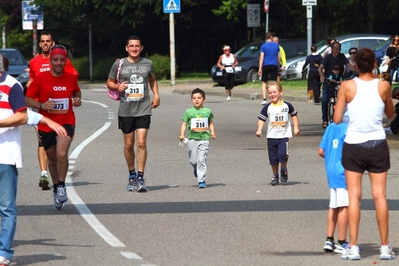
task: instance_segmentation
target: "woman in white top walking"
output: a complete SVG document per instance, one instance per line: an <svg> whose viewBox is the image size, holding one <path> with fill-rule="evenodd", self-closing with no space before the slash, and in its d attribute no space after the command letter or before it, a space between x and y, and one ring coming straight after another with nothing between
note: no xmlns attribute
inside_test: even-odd
<svg viewBox="0 0 399 266"><path fill-rule="evenodd" d="M233 89L235 80L235 72L234 68L239 64L235 55L231 53L231 49L228 45L224 45L222 49L224 53L220 56L217 65L222 70L225 82L225 89L227 97L227 101L230 101L231 97L231 90Z"/></svg>
<svg viewBox="0 0 399 266"><path fill-rule="evenodd" d="M334 115L334 123L341 123L346 107L349 117L349 121L342 154L342 165L344 166L349 199L348 213L350 242L349 247L342 255L341 259L360 260L359 250L357 242L360 218L360 201L362 194L362 178L364 171L368 171L371 185L371 191L376 210L376 214L381 242L380 255L380 260L389 260L396 257L388 241L389 216L386 195L387 172L390 167L390 156L385 134L382 123L384 113L390 119L394 114L394 107L391 97L390 84L386 81L375 79L373 75L373 70L376 65L375 54L370 48L363 48L356 54L355 61L359 77L343 82L340 87Z"/></svg>

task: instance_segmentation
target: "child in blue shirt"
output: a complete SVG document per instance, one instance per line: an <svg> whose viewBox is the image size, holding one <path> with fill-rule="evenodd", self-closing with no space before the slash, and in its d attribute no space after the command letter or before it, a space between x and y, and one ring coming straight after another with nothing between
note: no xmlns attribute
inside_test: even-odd
<svg viewBox="0 0 399 266"><path fill-rule="evenodd" d="M328 183L330 190L330 198L329 209L327 219L327 238L323 249L328 252L342 253L348 246L346 239L348 223L348 217L347 208L349 204L349 198L346 183L344 169L342 165L342 149L344 144L344 140L347 128L347 123L342 123L338 124L332 123L327 127L322 139L318 150L318 154L325 159L325 164ZM338 242L334 243L334 233L336 225L338 228Z"/></svg>

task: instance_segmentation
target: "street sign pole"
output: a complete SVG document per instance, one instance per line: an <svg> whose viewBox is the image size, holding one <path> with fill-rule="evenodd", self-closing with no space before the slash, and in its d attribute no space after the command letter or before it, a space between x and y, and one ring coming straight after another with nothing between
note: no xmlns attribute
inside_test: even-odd
<svg viewBox="0 0 399 266"><path fill-rule="evenodd" d="M264 10L266 14L265 30L265 34L266 33L268 32L269 22L269 0L264 0Z"/></svg>
<svg viewBox="0 0 399 266"><path fill-rule="evenodd" d="M33 19L32 22L32 26L33 32L32 30L33 44L33 56L36 56L37 52L37 19Z"/></svg>
<svg viewBox="0 0 399 266"><path fill-rule="evenodd" d="M307 54L311 54L311 51L310 51L312 43L312 6L317 6L317 0L302 0L302 5L306 7L307 17L307 45L308 47Z"/></svg>
<svg viewBox="0 0 399 266"><path fill-rule="evenodd" d="M312 40L312 6L307 6L307 40L308 54L311 54L311 50Z"/></svg>
<svg viewBox="0 0 399 266"><path fill-rule="evenodd" d="M163 0L164 13L169 13L169 20L170 42L170 57L171 85L175 85L176 69L175 47L175 38L174 17L174 13L180 13L180 0Z"/></svg>
<svg viewBox="0 0 399 266"><path fill-rule="evenodd" d="M258 4L248 4L247 7L247 27L249 28L253 28L253 41L257 40L256 39L255 35L256 33L256 27L260 27L261 26L260 19L260 5Z"/></svg>
<svg viewBox="0 0 399 266"><path fill-rule="evenodd" d="M171 77L171 85L175 85L176 68L175 67L176 63L174 62L176 61L175 56L175 38L174 19L174 13L170 13L169 16L169 20L170 40L170 57Z"/></svg>

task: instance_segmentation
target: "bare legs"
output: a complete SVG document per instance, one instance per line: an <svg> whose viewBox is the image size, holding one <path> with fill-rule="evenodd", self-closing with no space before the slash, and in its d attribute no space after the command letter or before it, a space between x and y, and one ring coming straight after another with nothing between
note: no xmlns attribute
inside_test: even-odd
<svg viewBox="0 0 399 266"><path fill-rule="evenodd" d="M39 146L37 152L38 156L39 166L41 171L47 171L47 163L48 159L46 153L46 152L43 146ZM41 139L40 139L37 127L35 127L35 130L38 138L38 142L41 142Z"/></svg>
<svg viewBox="0 0 399 266"><path fill-rule="evenodd" d="M387 171L382 173L369 173L371 185L372 194L376 210L376 217L378 224L381 241L381 245L388 245L388 225L389 221L388 206L386 198L386 187ZM363 173L359 173L345 170L345 174L346 178L349 197L348 218L349 226L350 246L357 245L358 234L360 218L360 203L362 192L362 185L361 187Z"/></svg>
<svg viewBox="0 0 399 266"><path fill-rule="evenodd" d="M328 214L327 217L327 236L332 237L334 236L336 225L338 225L338 240L346 240L348 221L348 215L347 208L343 207L338 207L340 208L329 208Z"/></svg>
<svg viewBox="0 0 399 266"><path fill-rule="evenodd" d="M65 182L66 177L69 165L68 157L68 153L70 145L72 141L72 138L68 136L62 137L57 135L57 142L56 146L51 146L46 152L49 162L49 169L51 177L53 184L58 184L60 181Z"/></svg>
<svg viewBox="0 0 399 266"><path fill-rule="evenodd" d="M135 169L135 158L137 161L137 170L140 172L144 172L145 168L146 161L147 155L147 151L146 144L148 129L141 128L134 131L130 133L123 134L124 140L124 153L127 165L129 170ZM136 155L134 149L135 139L136 137L136 150L137 148Z"/></svg>

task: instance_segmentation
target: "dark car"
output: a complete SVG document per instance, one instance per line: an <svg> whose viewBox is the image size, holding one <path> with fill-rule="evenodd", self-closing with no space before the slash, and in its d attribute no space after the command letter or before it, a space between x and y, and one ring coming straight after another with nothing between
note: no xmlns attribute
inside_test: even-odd
<svg viewBox="0 0 399 266"><path fill-rule="evenodd" d="M19 50L14 48L0 48L0 53L4 56L9 60L9 69L7 73L20 81L24 88L25 91L26 89L26 84L28 80L29 76L29 73L24 71L28 68L27 62Z"/></svg>
<svg viewBox="0 0 399 266"><path fill-rule="evenodd" d="M264 41L257 42L253 42L245 46L235 53L239 64L235 68L235 83L239 84L254 81L259 79L257 72L258 72L259 62L260 48ZM307 45L307 41L304 39L299 40L293 39L280 39L279 44L284 48L286 55L287 62L292 58L306 55ZM210 75L213 81L221 85L224 83L224 78L223 78L221 69L215 64L210 71Z"/></svg>

